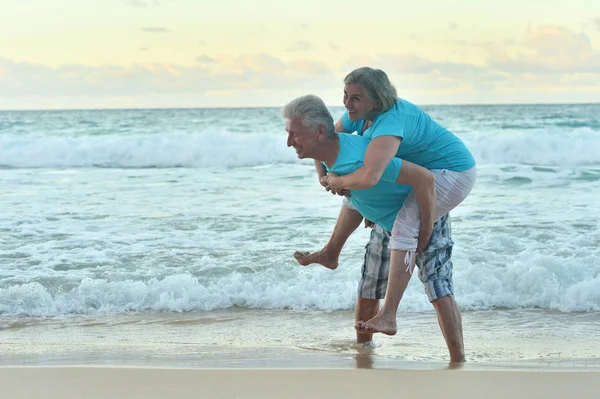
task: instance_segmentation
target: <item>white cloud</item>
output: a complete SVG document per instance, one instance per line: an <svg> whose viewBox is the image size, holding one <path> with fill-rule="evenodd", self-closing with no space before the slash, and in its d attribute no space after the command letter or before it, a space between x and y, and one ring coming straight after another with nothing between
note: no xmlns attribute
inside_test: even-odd
<svg viewBox="0 0 600 399"><path fill-rule="evenodd" d="M489 55L489 67L502 71L514 74L534 73L541 74L576 74L583 73L600 74L600 52L594 50L588 36L584 33L575 33L563 27L555 26L544 26L529 30L525 40L517 44L514 50L496 48Z"/></svg>
<svg viewBox="0 0 600 399"><path fill-rule="evenodd" d="M302 52L309 51L313 49L313 47L309 42L305 41L298 41L293 45L288 48L287 47L287 51L292 52Z"/></svg>
<svg viewBox="0 0 600 399"><path fill-rule="evenodd" d="M367 65L385 70L398 89L399 94L412 101L425 103L534 101L600 101L600 54L593 48L586 34L573 32L565 28L553 26L530 29L518 40L487 45L488 61L477 65L470 63L431 59L422 55L406 53L394 53L370 55L350 54L348 63L335 66L299 55L297 60L283 60L265 53L218 56L199 54L192 65L178 65L162 63L126 66L107 65L99 67L76 64L66 64L53 68L45 65L14 61L6 58L0 59L0 108L11 107L27 98L49 99L68 98L77 107L80 103L78 99L111 99L110 106L116 106L115 99L121 98L124 104L142 104L148 99L150 105L173 101L172 106L188 105L193 99L213 104L213 98L235 101L237 105L254 104L257 98L272 98L276 101L286 101L286 97L312 93L321 95L332 104L338 103L343 77L354 68ZM476 46L478 52L485 44L468 42L463 47Z"/></svg>
<svg viewBox="0 0 600 399"><path fill-rule="evenodd" d="M600 52L594 50L588 37L583 33L575 33L563 27L555 26L545 26L537 28L529 27L521 41L511 40L498 43L452 41L455 46L473 46L486 49L488 53L488 61L479 65L458 62L438 61L419 55L407 53L399 54L352 55L344 66L345 71L366 65L384 70L396 84L400 93L404 90L447 92L457 91L479 93L487 91L492 98L494 93L507 90L516 93L520 90L537 90L540 96L540 101L545 101L545 91L580 91L586 86L586 93L595 92L600 99Z"/></svg>
<svg viewBox="0 0 600 399"><path fill-rule="evenodd" d="M166 33L170 32L169 30L164 27L151 26L149 27L144 27L141 29L143 32L154 33Z"/></svg>
<svg viewBox="0 0 600 399"><path fill-rule="evenodd" d="M152 6L158 6L163 5L169 0L127 0L127 4L128 4L135 7L144 8Z"/></svg>
<svg viewBox="0 0 600 399"><path fill-rule="evenodd" d="M216 62L216 59L213 58L206 55L202 55L195 58L196 62L203 63L212 63Z"/></svg>
<svg viewBox="0 0 600 399"><path fill-rule="evenodd" d="M335 87L337 83L334 74L327 65L317 62L305 61L285 62L266 54L248 54L235 57L217 57L211 62L203 62L193 66L181 66L164 64L136 65L130 67L110 66L95 67L77 64L68 64L53 68L44 65L18 62L0 57L0 97L36 96L41 97L66 96L132 96L152 93L159 94L195 93L213 91L268 89L276 90L300 88L314 89Z"/></svg>

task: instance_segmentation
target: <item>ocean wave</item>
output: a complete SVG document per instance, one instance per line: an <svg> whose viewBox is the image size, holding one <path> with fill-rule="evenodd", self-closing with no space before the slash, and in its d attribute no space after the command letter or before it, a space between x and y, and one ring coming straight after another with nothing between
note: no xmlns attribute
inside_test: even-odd
<svg viewBox="0 0 600 399"><path fill-rule="evenodd" d="M522 132L503 133L495 135L488 133L470 137L464 140L479 164L517 164L555 166L590 165L600 164L600 132L586 127L568 131L558 130L541 130Z"/></svg>
<svg viewBox="0 0 600 399"><path fill-rule="evenodd" d="M0 166L6 168L84 168L89 167L112 168L175 168L236 167L294 163L298 162L295 152L286 147L286 137L283 132L279 138L272 135L246 134L236 134L220 131L212 131L200 133L153 135L115 135L70 137L48 136L35 137L27 136L23 138L11 135L0 136Z"/></svg>
<svg viewBox="0 0 600 399"><path fill-rule="evenodd" d="M187 168L260 166L269 164L310 163L298 160L294 151L286 146L286 136L284 132L280 134L236 134L223 131L206 131L198 133L178 134L78 136L74 137L48 136L26 136L6 135L0 136L0 168L82 168L89 167L112 168L167 168L182 167ZM600 164L600 133L589 128L578 128L568 132L556 131L536 131L505 133L496 135L489 133L478 135L465 135L464 140L474 155L479 165L494 164L514 164L560 166Z"/></svg>
<svg viewBox="0 0 600 399"><path fill-rule="evenodd" d="M210 281L202 280L188 273L182 273L144 280L120 280L84 278L73 288L67 291L50 289L36 281L0 289L0 317L48 317L73 314L93 315L110 313L114 314L152 310L177 312L206 311L235 307L270 309L319 310L326 311L354 309L359 267L345 267L334 272L322 269L302 269L287 267L254 273L242 273L234 272ZM516 309L541 308L566 312L600 312L600 276L584 276L586 272L576 273L579 278L553 267L536 261L531 267L526 268L516 264L504 270L477 272L482 266L463 264L464 270L458 270L455 277L457 302L464 310ZM412 281L405 294L400 308L400 312L420 312L432 310L419 281Z"/></svg>

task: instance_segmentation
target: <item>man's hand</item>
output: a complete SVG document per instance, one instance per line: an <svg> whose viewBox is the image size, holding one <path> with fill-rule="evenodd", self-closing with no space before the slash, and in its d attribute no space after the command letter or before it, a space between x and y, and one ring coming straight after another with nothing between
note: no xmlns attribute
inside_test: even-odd
<svg viewBox="0 0 600 399"><path fill-rule="evenodd" d="M433 229L433 225L428 226L424 226L422 224L419 233L417 251L419 254L423 253L429 244L429 243Z"/></svg>

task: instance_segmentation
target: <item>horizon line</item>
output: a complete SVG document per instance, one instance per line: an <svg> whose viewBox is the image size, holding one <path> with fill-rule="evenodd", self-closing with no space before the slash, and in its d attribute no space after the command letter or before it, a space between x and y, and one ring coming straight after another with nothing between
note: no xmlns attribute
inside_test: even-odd
<svg viewBox="0 0 600 399"><path fill-rule="evenodd" d="M42 112L57 111L107 111L130 110L184 110L207 109L275 109L282 108L283 104L279 106L233 106L229 107L225 106L215 106L167 107L110 107L90 108L92 107L76 108L28 108L0 109L0 112L34 112L38 111ZM600 105L600 102L510 102L501 103L443 103L419 104L420 107L451 107L474 106L531 106L542 105L546 106L551 105ZM344 108L344 105L330 105L326 104L327 107L336 108Z"/></svg>

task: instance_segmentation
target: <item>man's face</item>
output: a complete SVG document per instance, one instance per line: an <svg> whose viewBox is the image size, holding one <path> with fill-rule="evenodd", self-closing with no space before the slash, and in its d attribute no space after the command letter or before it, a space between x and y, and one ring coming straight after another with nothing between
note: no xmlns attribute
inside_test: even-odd
<svg viewBox="0 0 600 399"><path fill-rule="evenodd" d="M286 132L288 133L287 146L295 149L299 159L310 158L314 158L314 148L316 148L319 135L318 131L312 130L304 126L300 118L292 118L286 120Z"/></svg>
<svg viewBox="0 0 600 399"><path fill-rule="evenodd" d="M363 86L359 84L346 84L344 88L344 97L343 99L344 105L348 111L349 119L353 121L364 120L368 113L377 107L377 102L369 98Z"/></svg>

